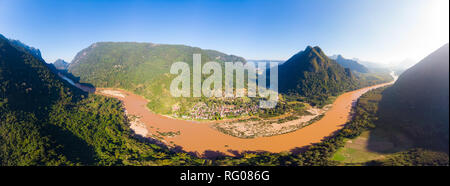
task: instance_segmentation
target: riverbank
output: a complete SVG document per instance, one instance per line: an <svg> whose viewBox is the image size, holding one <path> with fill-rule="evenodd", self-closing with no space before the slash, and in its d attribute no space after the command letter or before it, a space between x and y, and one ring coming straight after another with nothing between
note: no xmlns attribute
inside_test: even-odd
<svg viewBox="0 0 450 186"><path fill-rule="evenodd" d="M293 114L290 114L287 116L279 118L262 120L258 119L254 120L229 121L219 123L215 123L211 125L211 127L221 132L235 137L248 139L251 138L266 137L285 134L291 132L292 132L307 126L320 119L324 116L324 113L330 109L332 105L328 105L323 108L311 107L311 106L305 111L309 114L297 116Z"/></svg>

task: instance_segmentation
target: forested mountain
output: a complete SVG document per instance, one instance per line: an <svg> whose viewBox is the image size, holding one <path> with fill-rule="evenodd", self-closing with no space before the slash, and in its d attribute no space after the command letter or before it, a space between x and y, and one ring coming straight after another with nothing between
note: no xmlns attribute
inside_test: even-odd
<svg viewBox="0 0 450 186"><path fill-rule="evenodd" d="M192 164L198 164L185 154L175 154L162 147L135 139L130 128L119 100L85 93L61 79L49 69L45 62L37 58L26 49L11 45L7 39L0 34L0 165L131 165L145 164L149 165Z"/></svg>
<svg viewBox="0 0 450 186"><path fill-rule="evenodd" d="M448 153L449 143L449 45L446 44L400 75L396 83L391 87L384 91L382 100L379 105L379 121L376 127L391 132L391 136L398 146L409 144L415 147L419 147L434 150L444 151Z"/></svg>
<svg viewBox="0 0 450 186"><path fill-rule="evenodd" d="M314 47L308 46L305 50L298 53L293 56L288 60L279 66L279 89L281 93L290 94L294 94L306 97L310 101L318 103L324 102L329 96L335 96L342 92L356 88L358 83L350 69L341 66L333 60L329 59L319 47Z"/></svg>
<svg viewBox="0 0 450 186"><path fill-rule="evenodd" d="M329 58L333 59L339 64L345 68L348 68L354 71L362 73L367 73L369 70L363 65L358 63L357 61L349 59L344 58L342 55L334 55Z"/></svg>
<svg viewBox="0 0 450 186"><path fill-rule="evenodd" d="M67 70L67 69L69 65L69 63L61 59L56 60L54 63L52 63L55 68L59 70Z"/></svg>
<svg viewBox="0 0 450 186"><path fill-rule="evenodd" d="M180 61L192 64L193 56L194 53L202 54L202 62L213 61L237 61L246 62L243 58L231 55L227 55L213 50L203 50L199 48L180 45L167 45L147 43L119 42L98 42L79 52L72 61L69 67L69 72L73 73L75 76L79 76L82 82L88 82L100 87L118 87L130 89L141 88L146 88L148 83L153 82L164 74L168 74L173 63Z"/></svg>
<svg viewBox="0 0 450 186"><path fill-rule="evenodd" d="M202 55L202 63L210 61L224 62L235 61L245 62L244 58L226 54L212 50L205 50L195 47L180 45L173 45L146 43L120 42L100 42L93 44L87 48L79 52L70 64L69 68L69 72L80 78L80 83L90 83L98 87L109 87L120 88L132 91L146 97L149 101L148 105L151 110L158 113L168 114L171 112L173 105L183 101L183 98L176 98L171 96L170 91L170 87L171 80L176 76L169 73L172 64L176 62L186 62L192 66L193 54L197 53Z"/></svg>
<svg viewBox="0 0 450 186"><path fill-rule="evenodd" d="M1 36L1 71L0 82L2 86L2 100L14 104L5 104L12 108L16 108L21 110L25 109L29 111L34 111L39 109L44 110L53 102L62 97L71 97L76 91L78 96L82 93L70 86L66 86L65 82L61 80L53 73L49 70L44 62L34 56L34 54L29 53L27 49L17 45L11 45L5 37ZM40 99L46 97L49 99Z"/></svg>

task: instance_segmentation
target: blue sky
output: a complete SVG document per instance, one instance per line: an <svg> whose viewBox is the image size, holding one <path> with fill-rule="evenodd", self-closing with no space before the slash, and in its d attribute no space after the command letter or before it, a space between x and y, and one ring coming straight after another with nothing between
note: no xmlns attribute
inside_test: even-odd
<svg viewBox="0 0 450 186"><path fill-rule="evenodd" d="M172 44L182 44L221 51L230 54L238 55L250 59L286 59L309 45L319 45L328 55L341 54L349 58L356 58L384 63L408 59L419 60L449 41L448 0L305 0L285 1L265 0L191 1L183 0L169 1L69 0L0 0L0 33L9 38L18 39L29 45L40 49L45 59L50 62L60 58L70 62L77 52L95 42L104 41L130 41Z"/></svg>

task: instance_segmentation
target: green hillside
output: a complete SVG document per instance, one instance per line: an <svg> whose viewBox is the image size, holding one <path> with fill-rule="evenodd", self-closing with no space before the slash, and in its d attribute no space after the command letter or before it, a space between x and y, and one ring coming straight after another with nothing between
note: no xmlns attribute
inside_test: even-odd
<svg viewBox="0 0 450 186"><path fill-rule="evenodd" d="M52 72L44 62L17 46L12 46L8 40L0 35L0 165L142 165L165 165L198 164L204 161L197 162L184 153L176 154L162 147L133 138L124 114L122 106L118 100L95 95L88 95L67 83Z"/></svg>
<svg viewBox="0 0 450 186"><path fill-rule="evenodd" d="M102 42L96 43L81 51L74 58L69 67L69 71L75 75L80 77L81 82L91 83L96 86L101 87L118 87L128 89L146 89L147 85L159 78L161 75L168 74L172 63L180 61L192 64L193 53L197 53L202 54L202 62L213 61L228 61L228 60L245 62L245 59L239 57L227 55L216 51L208 50L203 50L199 48L180 45L162 45L149 43L113 42Z"/></svg>
<svg viewBox="0 0 450 186"><path fill-rule="evenodd" d="M80 78L80 82L85 83L90 83L97 87L110 87L126 89L146 97L150 101L148 107L155 112L165 114L172 114L172 106L177 104L184 108L192 106L191 100L187 100L183 98L175 98L170 95L170 86L171 80L176 76L169 74L172 63L182 61L192 65L193 54L198 53L202 55L202 63L210 61L226 62L233 61L237 61L246 62L243 58L231 55L227 55L217 51L211 50L205 50L195 47L180 45L169 45L146 43L116 42L102 42L96 43L85 49L79 52L69 66L69 72L75 76Z"/></svg>
<svg viewBox="0 0 450 186"><path fill-rule="evenodd" d="M279 67L279 89L281 93L302 96L306 98L306 101L316 104L322 104L327 101L328 98L332 96L336 96L342 92L354 89L358 87L358 83L357 80L349 69L345 69L333 60L329 59L319 47L314 47L308 46L305 50L300 52L293 56Z"/></svg>
<svg viewBox="0 0 450 186"><path fill-rule="evenodd" d="M279 66L279 89L280 93L286 94L300 100L308 102L314 105L322 106L326 104L329 104L332 98L344 92L381 83L385 83L393 80L392 76L387 72L369 72L359 69L359 71L350 68L346 68L336 61L331 59L318 47L314 47L308 46L305 50L298 53L293 56L288 60Z"/></svg>

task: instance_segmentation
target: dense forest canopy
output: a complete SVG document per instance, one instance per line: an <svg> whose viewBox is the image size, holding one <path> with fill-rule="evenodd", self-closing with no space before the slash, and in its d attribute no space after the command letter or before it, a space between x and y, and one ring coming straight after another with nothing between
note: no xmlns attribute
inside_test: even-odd
<svg viewBox="0 0 450 186"><path fill-rule="evenodd" d="M174 153L163 147L133 138L133 134L130 129L121 104L118 100L85 93L61 79L48 68L44 61L27 52L26 49L11 45L7 39L0 35L0 165L180 165L184 164L197 165L203 164L204 160L196 159L184 153Z"/></svg>

